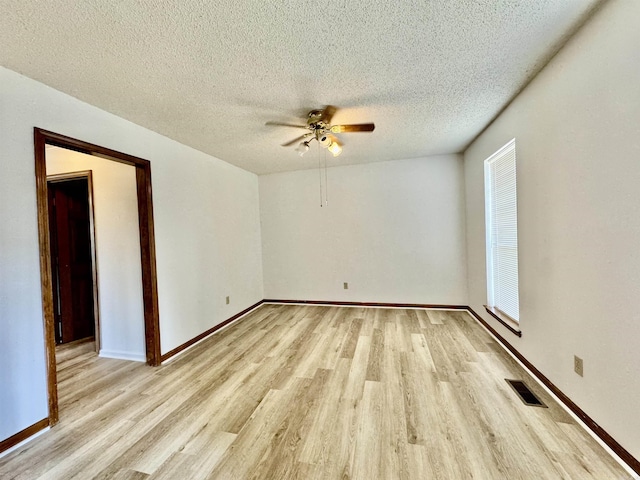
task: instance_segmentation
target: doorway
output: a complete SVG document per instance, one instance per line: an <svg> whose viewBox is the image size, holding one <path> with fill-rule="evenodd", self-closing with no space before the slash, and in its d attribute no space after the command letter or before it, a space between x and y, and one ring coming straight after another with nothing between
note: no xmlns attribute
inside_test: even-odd
<svg viewBox="0 0 640 480"><path fill-rule="evenodd" d="M47 367L49 417L47 422L52 426L59 420L56 363L56 331L54 307L52 255L49 231L49 194L47 186L46 161L46 146L51 145L106 159L135 167L140 247L141 275L144 318L144 332L146 359L148 365L157 366L161 361L155 247L150 162L137 157L45 130L34 128L35 167L41 276L41 285Z"/></svg>
<svg viewBox="0 0 640 480"><path fill-rule="evenodd" d="M54 317L54 333L56 345L66 344L83 340L95 340L95 350L99 352L99 318L94 227L92 193L92 175L90 171L70 174L52 175L47 176L47 182Z"/></svg>

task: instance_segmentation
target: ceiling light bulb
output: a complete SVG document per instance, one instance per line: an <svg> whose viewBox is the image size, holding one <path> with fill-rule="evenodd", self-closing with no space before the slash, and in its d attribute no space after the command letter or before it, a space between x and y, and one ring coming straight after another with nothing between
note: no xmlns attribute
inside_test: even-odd
<svg viewBox="0 0 640 480"><path fill-rule="evenodd" d="M310 148L308 142L301 142L297 148L294 150L302 157Z"/></svg>
<svg viewBox="0 0 640 480"><path fill-rule="evenodd" d="M332 142L331 138L327 135L323 134L317 135L317 139L320 145L324 148L328 148L328 147Z"/></svg>
<svg viewBox="0 0 640 480"><path fill-rule="evenodd" d="M342 152L342 148L337 142L333 142L329 145L328 149L333 155L335 157L339 156Z"/></svg>

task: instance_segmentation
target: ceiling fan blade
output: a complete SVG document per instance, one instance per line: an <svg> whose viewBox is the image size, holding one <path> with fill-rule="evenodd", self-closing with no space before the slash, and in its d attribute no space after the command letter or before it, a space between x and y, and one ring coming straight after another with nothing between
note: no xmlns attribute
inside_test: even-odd
<svg viewBox="0 0 640 480"><path fill-rule="evenodd" d="M332 118L337 110L336 106L327 105L322 112L322 114L320 120L326 124L330 124Z"/></svg>
<svg viewBox="0 0 640 480"><path fill-rule="evenodd" d="M303 140L308 137L314 135L311 133L307 133L288 142L281 145L281 146L285 147L290 146Z"/></svg>
<svg viewBox="0 0 640 480"><path fill-rule="evenodd" d="M265 123L266 126L283 126L290 127L307 129L308 127L305 125L298 125L286 123L276 122L272 122L270 121Z"/></svg>
<svg viewBox="0 0 640 480"><path fill-rule="evenodd" d="M330 129L332 133L341 133L362 132L370 132L375 129L375 125L372 123L367 123L365 124L338 125L333 125Z"/></svg>

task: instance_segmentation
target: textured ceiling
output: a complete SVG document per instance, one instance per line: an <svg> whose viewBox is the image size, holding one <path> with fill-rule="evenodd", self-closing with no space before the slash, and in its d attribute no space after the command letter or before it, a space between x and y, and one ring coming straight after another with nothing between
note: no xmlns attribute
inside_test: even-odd
<svg viewBox="0 0 640 480"><path fill-rule="evenodd" d="M375 133L341 134L345 152L336 159L330 158L329 165L410 158L462 151L562 45L601 0L419 0L394 2L387 0L270 1L258 0L178 1L66 0L0 0L0 64L122 117L257 174L316 167L319 155L314 149L301 159L292 148L278 146L304 131L263 125L267 120L293 122L304 117L309 110L331 104L340 108L332 123L376 122Z"/></svg>

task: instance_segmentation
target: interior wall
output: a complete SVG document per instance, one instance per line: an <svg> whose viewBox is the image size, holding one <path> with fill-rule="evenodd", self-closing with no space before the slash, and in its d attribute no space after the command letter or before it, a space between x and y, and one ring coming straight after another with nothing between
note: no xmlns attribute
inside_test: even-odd
<svg viewBox="0 0 640 480"><path fill-rule="evenodd" d="M418 159L328 168L328 205L320 208L319 170L308 170L259 176L262 229L265 298L280 299L425 303L463 305L467 303L465 252L463 174L462 158L456 154ZM343 282L348 282L348 290L343 289ZM312 150L304 159L315 154Z"/></svg>
<svg viewBox="0 0 640 480"><path fill-rule="evenodd" d="M470 305L555 384L635 457L640 459L640 374L640 317L637 304L640 281L640 191L637 184L640 177L640 27L640 2L633 0L611 0L601 9L488 129L465 151L466 205L469 287ZM516 140L519 247L520 300L522 339L514 336L485 313L486 291L483 161L515 136ZM584 378L573 372L573 355L584 359Z"/></svg>
<svg viewBox="0 0 640 480"><path fill-rule="evenodd" d="M127 121L6 69L0 68L0 209L0 369L0 440L11 436L48 416L37 224L33 137L34 126L143 158L151 162L156 244L161 350L165 353L263 298L261 248L257 176ZM231 297L230 305L224 304L227 294Z"/></svg>
<svg viewBox="0 0 640 480"><path fill-rule="evenodd" d="M100 326L100 356L141 361L146 361L141 261L136 178L136 170L133 166L53 146L46 146L47 175L92 170L93 201L97 264Z"/></svg>

